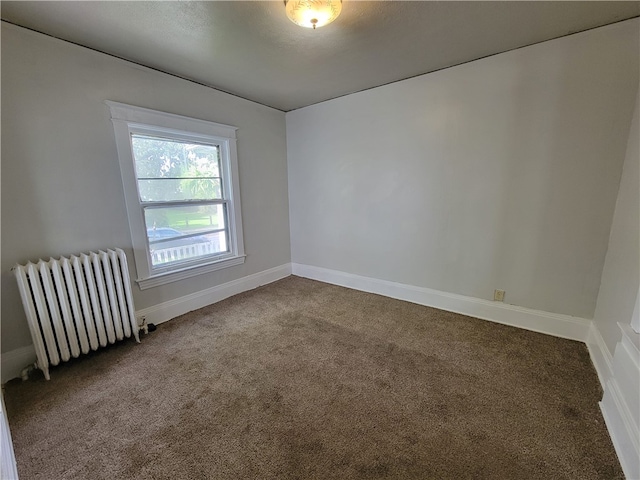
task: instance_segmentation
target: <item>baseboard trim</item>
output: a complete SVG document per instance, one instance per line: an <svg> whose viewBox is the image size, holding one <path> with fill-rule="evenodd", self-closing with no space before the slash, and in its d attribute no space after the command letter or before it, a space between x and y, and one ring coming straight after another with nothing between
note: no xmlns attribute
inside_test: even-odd
<svg viewBox="0 0 640 480"><path fill-rule="evenodd" d="M622 331L622 339L616 346L612 362L612 376L607 380L603 400L599 403L608 430L625 475L629 479L640 479L640 419L638 415L638 406L640 402L640 336L632 330L630 326L619 324Z"/></svg>
<svg viewBox="0 0 640 480"><path fill-rule="evenodd" d="M592 322L588 334L587 345L590 356L597 373L601 385L603 390L606 388L607 382L613 375L613 358L600 333L600 332L595 323Z"/></svg>
<svg viewBox="0 0 640 480"><path fill-rule="evenodd" d="M626 404L623 400L615 379L610 379L607 383L606 390L602 400L599 404L606 425L615 450L626 478L630 480L635 479L640 479L640 450L637 439L639 434L634 425Z"/></svg>
<svg viewBox="0 0 640 480"><path fill-rule="evenodd" d="M1 354L1 381L3 384L12 379L20 376L23 369L29 365L36 362L36 353L33 345L29 345Z"/></svg>
<svg viewBox="0 0 640 480"><path fill-rule="evenodd" d="M229 297L287 277L291 275L291 264L288 263L229 282L153 306L135 311L137 318L145 317L148 323L160 324L176 317L220 301ZM20 376L21 371L27 366L35 362L36 358L35 350L33 345L29 345L1 354L1 379L2 383Z"/></svg>
<svg viewBox="0 0 640 480"><path fill-rule="evenodd" d="M136 311L137 318L145 316L147 323L160 324L176 317L223 300L229 297L276 281L291 275L291 264L285 264L229 282L169 301Z"/></svg>
<svg viewBox="0 0 640 480"><path fill-rule="evenodd" d="M371 278L309 265L292 263L292 274L299 276L410 302L498 323L517 327L541 333L583 342L587 342L591 321L583 318L547 312L440 291L431 289Z"/></svg>

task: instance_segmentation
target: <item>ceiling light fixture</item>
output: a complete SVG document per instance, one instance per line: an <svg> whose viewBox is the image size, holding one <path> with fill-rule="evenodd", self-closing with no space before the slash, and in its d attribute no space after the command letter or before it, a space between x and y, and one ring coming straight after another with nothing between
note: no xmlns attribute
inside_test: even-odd
<svg viewBox="0 0 640 480"><path fill-rule="evenodd" d="M340 14L342 7L342 0L284 0L286 13L290 20L300 26L314 29L328 24L335 20Z"/></svg>

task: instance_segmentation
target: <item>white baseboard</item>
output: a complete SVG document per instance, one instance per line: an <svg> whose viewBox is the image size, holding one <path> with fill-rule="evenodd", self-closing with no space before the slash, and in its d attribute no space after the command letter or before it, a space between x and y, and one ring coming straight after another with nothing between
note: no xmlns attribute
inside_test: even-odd
<svg viewBox="0 0 640 480"><path fill-rule="evenodd" d="M159 324L189 312L223 300L229 297L281 279L291 275L291 264L285 264L223 284L153 306L136 311L137 318L146 317L147 323Z"/></svg>
<svg viewBox="0 0 640 480"><path fill-rule="evenodd" d="M186 313L220 301L229 297L281 279L291 275L291 264L285 264L223 284L153 306L136 311L136 318L146 317L147 323L159 324ZM20 376L21 371L28 365L36 362L36 356L33 344L1 354L1 379L2 383Z"/></svg>
<svg viewBox="0 0 640 480"><path fill-rule="evenodd" d="M2 354L0 362L1 376L1 381L3 384L9 380L20 376L22 370L27 366L36 362L36 355L34 345L29 345Z"/></svg>
<svg viewBox="0 0 640 480"><path fill-rule="evenodd" d="M295 275L385 296L495 322L568 339L586 342L592 320L525 308L426 288L386 281L308 265L293 263L291 272Z"/></svg>
<svg viewBox="0 0 640 480"><path fill-rule="evenodd" d="M624 405L621 400L617 386L610 380L608 383L603 399L600 403L600 407L610 436L625 476L629 480L636 480L640 479L640 467L638 466L640 451L633 440L634 435L630 427L630 423L626 414Z"/></svg>
<svg viewBox="0 0 640 480"><path fill-rule="evenodd" d="M613 358L600 333L595 323L592 322L588 332L587 345L591 359L596 371L603 390L606 388L607 381L613 376Z"/></svg>
<svg viewBox="0 0 640 480"><path fill-rule="evenodd" d="M623 333L622 340L617 344L612 363L612 375L607 381L603 398L600 406L610 435L625 475L629 479L640 479L640 336L632 330L629 325L620 325Z"/></svg>

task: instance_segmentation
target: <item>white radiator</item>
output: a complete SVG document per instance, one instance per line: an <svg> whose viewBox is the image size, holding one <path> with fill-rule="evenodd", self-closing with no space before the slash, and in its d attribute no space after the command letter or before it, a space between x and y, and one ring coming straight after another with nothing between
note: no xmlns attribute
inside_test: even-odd
<svg viewBox="0 0 640 480"><path fill-rule="evenodd" d="M25 265L16 265L14 269L37 356L37 367L43 371L46 379L50 379L49 366L65 361L132 336L139 342L139 330L134 311L130 280L125 253L120 249L102 251L46 261L40 260L35 264L30 262Z"/></svg>

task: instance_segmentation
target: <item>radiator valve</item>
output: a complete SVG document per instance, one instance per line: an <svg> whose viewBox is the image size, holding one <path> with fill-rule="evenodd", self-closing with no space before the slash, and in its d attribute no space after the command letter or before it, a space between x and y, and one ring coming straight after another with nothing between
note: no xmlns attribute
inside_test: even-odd
<svg viewBox="0 0 640 480"><path fill-rule="evenodd" d="M146 317L144 316L140 318L140 319L142 323L139 325L139 329L141 332L142 330L144 334L148 334L149 332L148 325L146 321Z"/></svg>
<svg viewBox="0 0 640 480"><path fill-rule="evenodd" d="M36 369L38 364L34 363L29 365L22 370L20 375L22 380L23 381L27 381L31 372L35 369Z"/></svg>
<svg viewBox="0 0 640 480"><path fill-rule="evenodd" d="M147 323L146 318L144 316L140 318L142 322L140 326L139 325L139 330L143 331L145 335L156 330L156 325L152 323Z"/></svg>

